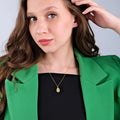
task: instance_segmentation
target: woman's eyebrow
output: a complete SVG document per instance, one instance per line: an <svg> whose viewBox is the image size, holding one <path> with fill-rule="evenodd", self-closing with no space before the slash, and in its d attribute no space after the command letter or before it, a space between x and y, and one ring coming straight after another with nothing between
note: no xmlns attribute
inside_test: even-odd
<svg viewBox="0 0 120 120"><path fill-rule="evenodd" d="M54 6L51 6L47 7L41 11L46 11L52 9L58 9L58 8Z"/></svg>
<svg viewBox="0 0 120 120"><path fill-rule="evenodd" d="M47 7L40 11L43 12L53 9L60 9L54 6L50 6L48 7ZM27 16L32 15L35 13L33 12L27 12Z"/></svg>

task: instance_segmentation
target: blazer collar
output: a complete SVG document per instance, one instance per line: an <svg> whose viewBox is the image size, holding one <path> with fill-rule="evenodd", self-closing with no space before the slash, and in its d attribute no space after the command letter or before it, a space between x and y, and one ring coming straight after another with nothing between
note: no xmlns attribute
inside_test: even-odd
<svg viewBox="0 0 120 120"><path fill-rule="evenodd" d="M77 49L74 49L74 52L77 58L79 64L79 68L81 79L85 80L91 83L92 84L97 85L103 81L100 80L103 80L106 76L107 78L107 73L102 69L98 63L96 63L96 61L90 57L86 57L81 54Z"/></svg>
<svg viewBox="0 0 120 120"><path fill-rule="evenodd" d="M19 80L20 81L15 81L17 82L21 82L19 83L26 84L24 83L31 81L29 80L33 80L30 78L35 78L36 77L38 73L38 64L35 64L35 65L27 69L22 69L15 74L15 78ZM15 70L11 75L13 76L15 72ZM37 79L38 78L36 78L36 79Z"/></svg>

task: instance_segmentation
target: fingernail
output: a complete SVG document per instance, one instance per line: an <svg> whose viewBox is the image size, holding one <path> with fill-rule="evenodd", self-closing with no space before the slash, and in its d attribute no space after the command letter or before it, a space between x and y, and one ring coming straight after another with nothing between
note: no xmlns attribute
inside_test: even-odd
<svg viewBox="0 0 120 120"><path fill-rule="evenodd" d="M83 11L82 13L84 16L85 12L85 11Z"/></svg>

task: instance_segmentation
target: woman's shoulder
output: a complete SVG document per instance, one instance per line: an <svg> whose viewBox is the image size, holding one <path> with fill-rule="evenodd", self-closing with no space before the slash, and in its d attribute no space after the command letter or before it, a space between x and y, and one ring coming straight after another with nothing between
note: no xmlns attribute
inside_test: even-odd
<svg viewBox="0 0 120 120"><path fill-rule="evenodd" d="M93 60L95 60L97 62L101 63L101 64L111 64L112 65L112 64L117 64L120 67L120 58L118 56L115 55L96 56L96 57L92 57ZM111 63L113 63L111 64Z"/></svg>
<svg viewBox="0 0 120 120"><path fill-rule="evenodd" d="M108 67L113 68L115 68L113 69L119 70L119 74L120 72L120 58L118 56L114 55L106 55L102 56L88 57L84 56L80 51L79 53L79 50L74 48L74 52L78 59L78 61L82 61L81 60L85 62L85 63L89 62L91 64L97 63L99 65L104 68L110 68ZM90 62L91 60L95 62Z"/></svg>
<svg viewBox="0 0 120 120"><path fill-rule="evenodd" d="M107 71L119 73L117 74L120 74L120 58L118 56L114 55L105 55L107 56L102 56L92 57L92 59L104 69Z"/></svg>
<svg viewBox="0 0 120 120"><path fill-rule="evenodd" d="M114 55L108 55L106 56L100 56L91 58L102 68L102 69L106 74L107 72L108 78L108 79L112 81L113 83L114 89L118 89L119 90L118 93L119 95L118 96L120 97L120 58L118 56ZM119 97L119 101L120 103L120 99Z"/></svg>

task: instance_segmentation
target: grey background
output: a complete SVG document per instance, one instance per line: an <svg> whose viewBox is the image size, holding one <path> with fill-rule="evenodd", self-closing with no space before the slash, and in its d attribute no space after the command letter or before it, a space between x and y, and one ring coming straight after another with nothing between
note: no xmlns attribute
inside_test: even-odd
<svg viewBox="0 0 120 120"><path fill-rule="evenodd" d="M0 56L5 54L5 44L6 44L9 37L15 25L15 23L19 7L19 1L21 0L1 0L0 5ZM120 58L120 35L119 35L112 30L108 29L105 29L101 28L90 22L90 23L95 34L96 42L100 49L100 54L103 55L108 55L115 54L119 56ZM101 5L110 12L120 18L120 0L95 0L97 3Z"/></svg>

